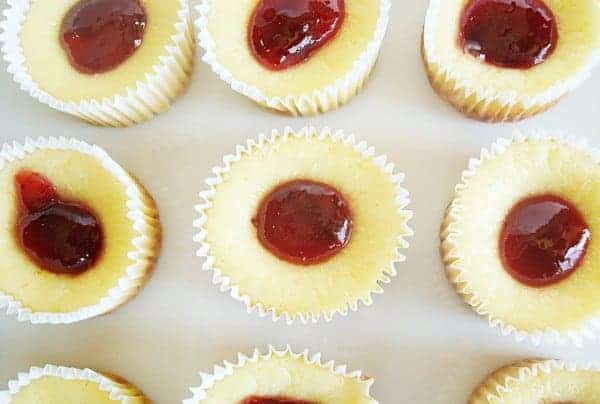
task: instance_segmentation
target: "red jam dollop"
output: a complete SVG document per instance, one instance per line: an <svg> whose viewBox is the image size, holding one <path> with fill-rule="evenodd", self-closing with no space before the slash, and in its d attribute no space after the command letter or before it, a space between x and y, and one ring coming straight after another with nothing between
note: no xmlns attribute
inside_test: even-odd
<svg viewBox="0 0 600 404"><path fill-rule="evenodd" d="M464 9L460 24L460 45L464 51L493 65L507 68L528 69L543 62L552 54L555 49L558 38L558 30L556 20L550 8L541 0L470 0Z"/></svg>
<svg viewBox="0 0 600 404"><path fill-rule="evenodd" d="M352 231L352 217L349 205L341 194L331 186L310 180L295 180L277 187L262 200L253 222L257 229L257 236L262 245L278 257L291 263L303 265L311 265L323 262L340 252L349 242Z"/></svg>
<svg viewBox="0 0 600 404"><path fill-rule="evenodd" d="M80 0L67 14L62 22L61 33L61 43L68 56L70 63L80 72L86 74L102 73L114 69L130 57L142 43L147 20L145 11L139 0Z"/></svg>
<svg viewBox="0 0 600 404"><path fill-rule="evenodd" d="M524 199L515 205L506 217L499 239L499 250L504 267L511 276L523 284L534 287L545 287L556 283L568 277L578 268L585 256L591 233L581 214L571 203L557 196L551 195L539 195Z"/></svg>
<svg viewBox="0 0 600 404"><path fill-rule="evenodd" d="M301 400L295 399L281 396L252 396L244 399L240 404L319 404L311 401Z"/></svg>
<svg viewBox="0 0 600 404"><path fill-rule="evenodd" d="M19 205L16 226L18 240L26 253L38 266L45 270L58 274L78 275L90 268L96 261L102 251L103 237L100 222L88 208L79 203L62 200L51 182L40 174L30 171L20 171L15 178Z"/></svg>
<svg viewBox="0 0 600 404"><path fill-rule="evenodd" d="M341 27L345 16L344 0L261 0L257 6L250 20L249 33L250 48L255 56L262 65L271 70L282 70L303 62L334 38Z"/></svg>

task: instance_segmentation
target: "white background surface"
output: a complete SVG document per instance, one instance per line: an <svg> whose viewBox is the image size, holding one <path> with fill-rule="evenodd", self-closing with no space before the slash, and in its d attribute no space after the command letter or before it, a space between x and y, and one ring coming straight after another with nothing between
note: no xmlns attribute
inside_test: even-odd
<svg viewBox="0 0 600 404"><path fill-rule="evenodd" d="M127 129L96 128L40 104L18 89L7 73L0 74L0 141L22 140L27 136L72 136L100 145L144 183L158 203L164 228L164 248L153 278L139 296L113 314L68 326L34 326L0 314L0 390L20 371L47 363L93 368L118 374L136 384L157 403L176 403L189 396L188 387L199 384L198 371L210 372L213 364L224 359L235 360L237 351L251 352L254 347L291 344L296 350L322 351L325 358L348 363L351 369L362 368L376 379L372 394L382 403L464 403L473 387L490 371L509 362L527 357L555 357L584 361L600 361L600 342L587 341L582 349L515 342L512 337L504 337L462 303L446 283L438 252L438 232L444 209L469 158L500 136L509 136L516 128L526 132L532 128L558 129L588 138L593 145L600 146L598 115L600 108L600 72L548 113L519 124L494 125L475 122L458 114L435 95L427 83L419 55L419 41L427 0L396 1L378 66L363 92L339 110L311 118L292 118L260 109L254 103L228 89L196 56L197 66L190 87L170 111L145 124ZM288 125L298 128L309 124L345 129L368 141L380 154L387 154L407 176L404 184L410 192L415 217L411 223L416 233L398 275L374 301L374 305L328 323L289 326L245 313L245 307L211 285L211 274L203 272L192 241L193 206L211 167L220 163L221 156L233 150L234 145L258 133Z"/></svg>

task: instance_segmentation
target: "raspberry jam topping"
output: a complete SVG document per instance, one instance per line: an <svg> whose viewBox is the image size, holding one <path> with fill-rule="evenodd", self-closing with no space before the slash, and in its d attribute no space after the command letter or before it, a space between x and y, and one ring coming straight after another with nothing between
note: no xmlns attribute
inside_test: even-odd
<svg viewBox="0 0 600 404"><path fill-rule="evenodd" d="M337 190L325 184L308 180L295 180L277 187L264 198L253 221L257 229L257 237L264 247L283 260L296 264L305 265L317 264L325 261L341 251L349 242L352 230L352 219L349 205Z"/></svg>
<svg viewBox="0 0 600 404"><path fill-rule="evenodd" d="M82 73L87 74L102 73L114 69L131 56L142 43L147 20L145 10L138 0L80 0L67 14L62 23L60 38L62 46L66 52L72 66Z"/></svg>
<svg viewBox="0 0 600 404"><path fill-rule="evenodd" d="M344 0L260 0L250 20L249 29L250 48L255 56L262 65L271 70L282 70L305 61L314 53L334 38L343 23L345 14L344 7Z"/></svg>
<svg viewBox="0 0 600 404"><path fill-rule="evenodd" d="M585 256L591 233L582 216L574 206L562 198L552 195L540 195L527 198L516 204L506 217L499 239L499 251L505 268L512 277L524 284L534 287L542 287L551 285L564 279L573 273L579 266Z"/></svg>
<svg viewBox="0 0 600 404"><path fill-rule="evenodd" d="M542 0L470 0L463 11L460 28L461 32L459 42L464 51L493 65L507 68L528 69L545 61L554 51L558 38L558 30L556 20L552 12Z"/></svg>
<svg viewBox="0 0 600 404"><path fill-rule="evenodd" d="M102 251L103 237L100 223L90 210L79 203L61 200L55 188L49 180L40 174L29 171L20 171L15 178L19 204L19 213L16 225L17 237L24 251L42 269L58 274L78 275L90 268L95 262Z"/></svg>
<svg viewBox="0 0 600 404"><path fill-rule="evenodd" d="M295 399L281 396L252 396L244 399L240 404L319 404L311 401L301 400Z"/></svg>

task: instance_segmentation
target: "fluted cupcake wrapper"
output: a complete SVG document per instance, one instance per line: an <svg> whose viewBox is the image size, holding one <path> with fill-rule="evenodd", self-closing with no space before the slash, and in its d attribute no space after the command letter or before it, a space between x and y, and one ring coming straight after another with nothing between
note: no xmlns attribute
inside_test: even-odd
<svg viewBox="0 0 600 404"><path fill-rule="evenodd" d="M580 371L600 371L600 366L589 363L584 365L580 365L573 362L567 362L555 359L531 359L518 362L514 364L506 366L495 371L486 378L476 389L472 394L468 403L477 402L501 402L500 396L511 392L517 386L524 382L527 378L541 374L549 374L556 370L573 372Z"/></svg>
<svg viewBox="0 0 600 404"><path fill-rule="evenodd" d="M222 365L215 365L212 374L200 373L201 381L200 385L190 389L194 396L183 401L183 404L198 404L204 401L212 387L218 382L229 376L233 375L237 369L243 368L247 364L267 360L273 357L290 357L296 359L301 358L306 364L320 367L327 370L333 374L342 376L349 379L353 379L363 386L363 393L368 399L372 400L372 404L379 403L371 397L370 390L375 380L363 374L362 370L349 371L346 365L336 365L334 361L323 361L321 353L309 354L309 350L305 350L299 353L294 353L289 345L283 350L278 350L270 345L266 354L261 354L260 349L255 349L251 356L247 356L242 353L238 353L236 363L224 361Z"/></svg>
<svg viewBox="0 0 600 404"><path fill-rule="evenodd" d="M546 141L550 140L569 145L591 156L600 165L600 151L590 147L585 139L561 134L550 135L541 129L526 135L517 132L512 138L499 138L489 149L483 148L479 158L470 158L468 168L461 174L461 181L455 188L455 197L447 209L440 233L442 258L444 262L447 277L459 295L479 314L487 318L490 327L499 329L502 335L506 336L513 335L518 342L528 340L536 346L544 342L551 344L562 344L571 343L580 347L585 339L597 339L600 335L600 312L585 322L577 329L562 331L551 328L527 331L521 330L490 313L474 289L464 277L460 254L456 250L455 240L459 233L455 223L463 212L460 199L461 191L466 188L468 179L474 176L482 163L492 159L506 151L511 144L532 141Z"/></svg>
<svg viewBox="0 0 600 404"><path fill-rule="evenodd" d="M205 52L202 60L208 64L215 73L235 91L246 96L262 106L288 113L294 116L306 116L325 112L339 107L346 103L361 90L376 62L387 28L391 6L391 0L380 0L380 10L373 36L367 47L353 64L351 70L334 82L325 87L306 94L271 97L266 96L260 89L238 79L224 66L219 62L216 52L218 45L214 40L208 28L209 0L202 0L196 8L198 16L195 22L196 29L198 33L198 42Z"/></svg>
<svg viewBox="0 0 600 404"><path fill-rule="evenodd" d="M274 322L284 317L287 324L292 324L297 318L304 324L310 322L316 323L322 318L330 322L336 313L345 317L351 311L358 311L359 302L369 307L372 303L372 294L383 294L383 285L391 282L391 278L397 274L396 265L406 260L403 250L409 247L407 239L414 234L408 223L414 213L406 208L410 204L409 193L402 185L404 174L395 172L395 165L388 161L386 156L381 155L377 156L373 148L363 141L358 142L352 134L347 135L342 131L334 132L326 127L319 131L313 127L306 127L298 131L286 126L282 133L275 129L271 131L270 135L260 134L257 139L248 139L244 145L236 145L234 154L229 154L222 158L223 165L212 168L213 175L204 181L208 188L200 192L199 196L202 202L194 207L198 216L193 222L193 226L197 231L193 240L200 245L196 255L204 259L202 270L213 272L213 284L219 286L220 290L229 294L236 300L243 302L249 314L257 310L260 317L270 316ZM223 175L229 172L232 164L241 160L245 155L249 155L280 138L292 137L293 136L309 140L330 138L350 145L365 158L380 168L383 173L389 176L396 189L395 201L398 211L405 220L401 235L396 241L395 258L387 267L379 269L380 274L375 288L371 291L366 299L360 299L356 298L347 302L344 306L332 310L313 312L308 315L291 312L281 312L273 307L267 307L260 302L252 303L252 299L247 295L242 293L232 279L222 274L221 269L214 267L215 259L211 254L211 246L206 241L208 232L205 226L207 218L206 212L212 205L212 199L216 192L216 188L223 180Z"/></svg>
<svg viewBox="0 0 600 404"><path fill-rule="evenodd" d="M134 87L129 86L119 94L101 99L88 99L77 102L60 100L41 89L28 72L20 38L22 27L32 0L7 0L8 7L4 12L5 18L0 24L0 41L3 57L8 63L8 71L23 90L39 101L53 108L76 116L92 124L104 126L123 127L143 122L168 109L175 98L186 86L193 67L193 56L195 44L188 0L179 0L178 20L175 25L176 31L168 45L164 49L164 53L152 67L151 72L138 80Z"/></svg>
<svg viewBox="0 0 600 404"><path fill-rule="evenodd" d="M509 91L497 91L483 85L476 83L474 79L460 76L452 67L442 62L436 49L436 26L448 23L440 19L440 6L444 0L430 0L425 21L422 42L422 56L430 82L435 91L457 109L469 117L490 122L518 121L542 112L552 107L563 97L575 89L590 76L592 70L600 61L600 49L596 50L585 65L574 75L566 80L557 81L544 91L533 97L525 96Z"/></svg>
<svg viewBox="0 0 600 404"><path fill-rule="evenodd" d="M75 311L62 313L54 312L35 312L13 297L0 291L0 310L10 315L15 315L19 321L37 324L66 324L73 323L110 312L126 302L135 295L149 277L160 249L161 231L157 210L151 197L137 182L102 149L95 145L90 145L80 140L54 137L46 138L41 137L36 140L27 137L24 144L5 144L0 151L0 172L8 162L23 159L28 154L41 149L77 151L91 156L101 162L102 166L122 184L127 196L127 216L137 236L131 241L131 248L127 255L131 262L125 270L125 274L97 304L81 308Z"/></svg>
<svg viewBox="0 0 600 404"><path fill-rule="evenodd" d="M97 384L99 389L108 393L111 400L119 401L123 404L128 404L131 399L142 398L143 394L134 386L123 380L116 380L116 378L96 372L90 369L81 369L69 367L57 366L48 364L43 367L31 367L28 372L19 373L17 378L8 382L8 389L0 392L0 403L9 404L13 396L36 380L45 377L54 377L69 380L81 380Z"/></svg>

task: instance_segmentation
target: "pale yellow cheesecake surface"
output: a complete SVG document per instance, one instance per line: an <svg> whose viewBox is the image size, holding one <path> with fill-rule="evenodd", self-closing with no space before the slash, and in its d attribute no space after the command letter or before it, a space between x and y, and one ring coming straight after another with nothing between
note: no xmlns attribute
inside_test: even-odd
<svg viewBox="0 0 600 404"><path fill-rule="evenodd" d="M372 41L380 11L380 0L345 0L346 16L340 30L332 40L302 63L281 71L271 71L262 66L252 53L248 40L249 21L260 0L250 0L239 3L239 0L208 0L209 12L207 18L209 31L216 45L215 50L218 62L238 80L258 88L266 97L284 97L290 95L297 96L307 94L333 84L351 70L354 63L366 49L368 44Z"/></svg>
<svg viewBox="0 0 600 404"><path fill-rule="evenodd" d="M252 396L275 397L280 396L324 404L374 404L378 403L370 395L369 391L373 380L357 374L350 376L343 371L330 366L322 365L319 361L311 360L305 355L297 355L287 352L273 352L267 355L260 356L256 355L252 358L246 358L236 365L227 368L224 373L205 380L206 393L204 399L200 400L192 399L184 402L207 404L240 403L245 399Z"/></svg>
<svg viewBox="0 0 600 404"><path fill-rule="evenodd" d="M0 200L0 245L3 252L0 256L0 293L29 313L44 313L35 322L75 321L112 310L133 296L148 277L160 248L160 226L154 202L144 189L101 150L79 145L83 151L73 149L37 148L23 154L21 158L4 161L0 174L0 188L6 193ZM54 186L62 199L81 203L90 208L101 224L103 235L103 249L96 261L89 269L75 276L55 273L42 268L26 254L18 240L16 229L20 203L14 176L22 170L36 172L46 177ZM68 315L60 320L45 318L60 314ZM89 310L70 317L77 310ZM62 142L67 145L74 145L76 141Z"/></svg>
<svg viewBox="0 0 600 404"><path fill-rule="evenodd" d="M600 166L597 153L583 144L551 137L521 138L498 141L489 152L484 150L481 160L470 165L470 169L463 174L463 183L458 186L454 199L450 205L442 229L442 249L448 277L462 297L481 314L488 316L494 322L499 319L502 324L527 332L553 330L563 332L580 330L586 322L600 315L600 301L597 297L600 289ZM538 288L528 286L516 280L505 270L499 254L499 236L506 216L515 204L524 198L542 194L556 195L572 203L582 215L591 233L586 255L572 275L558 283Z"/></svg>
<svg viewBox="0 0 600 404"><path fill-rule="evenodd" d="M222 175L213 195L209 197L210 205L204 212L206 220L203 226L206 236L203 241L209 248L211 267L228 280L227 284L235 287L235 293L247 300L249 307L259 305L265 310L273 310L276 314L315 320L322 315L329 319L334 312L346 313L349 307L355 310L359 301L370 305L371 294L382 290L380 284L396 273L392 263L403 259L398 251L409 244L403 239L413 234L407 224L412 212L403 209L408 202L408 193L399 187L400 176L391 174L392 166L385 167L374 162L373 156L367 157L352 143L330 136L318 138L316 132L303 130L300 135L278 136L247 153L241 153ZM278 258L261 245L252 221L264 196L277 186L295 179L307 179L331 185L343 195L352 212L353 228L349 243L336 255L324 262L308 266L293 264Z"/></svg>
<svg viewBox="0 0 600 404"><path fill-rule="evenodd" d="M540 64L528 69L503 68L485 62L464 51L459 44L460 22L463 11L469 0L431 0L425 21L423 39L423 56L431 83L437 92L464 113L478 119L496 121L521 119L549 108L588 77L592 68L598 63L600 46L600 4L594 0L543 0L555 17L558 29L557 45L552 54Z"/></svg>
<svg viewBox="0 0 600 404"><path fill-rule="evenodd" d="M159 57L168 55L165 47L173 42L171 37L177 33L176 24L179 20L178 12L181 7L180 0L140 0L146 12L147 22L141 46L126 60L116 68L107 72L92 75L81 73L72 66L60 42L61 25L64 17L79 0L30 0L30 7L23 25L20 37L27 69L33 80L41 90L62 101L69 102L77 102L94 99L99 100L119 94L124 95L127 87L135 90L138 82L144 81L147 74L154 74L153 66L160 63Z"/></svg>
<svg viewBox="0 0 600 404"><path fill-rule="evenodd" d="M500 369L490 375L474 392L469 400L469 404L565 404L569 403L578 404L594 404L600 402L600 372L596 370L581 368L555 360L530 360L517 363Z"/></svg>
<svg viewBox="0 0 600 404"><path fill-rule="evenodd" d="M8 399L7 404L146 404L150 402L137 388L119 377L98 373L88 369L79 369L47 365L43 368L31 368L29 373L19 374L19 378L9 383L9 389L0 393L5 395L0 397Z"/></svg>

